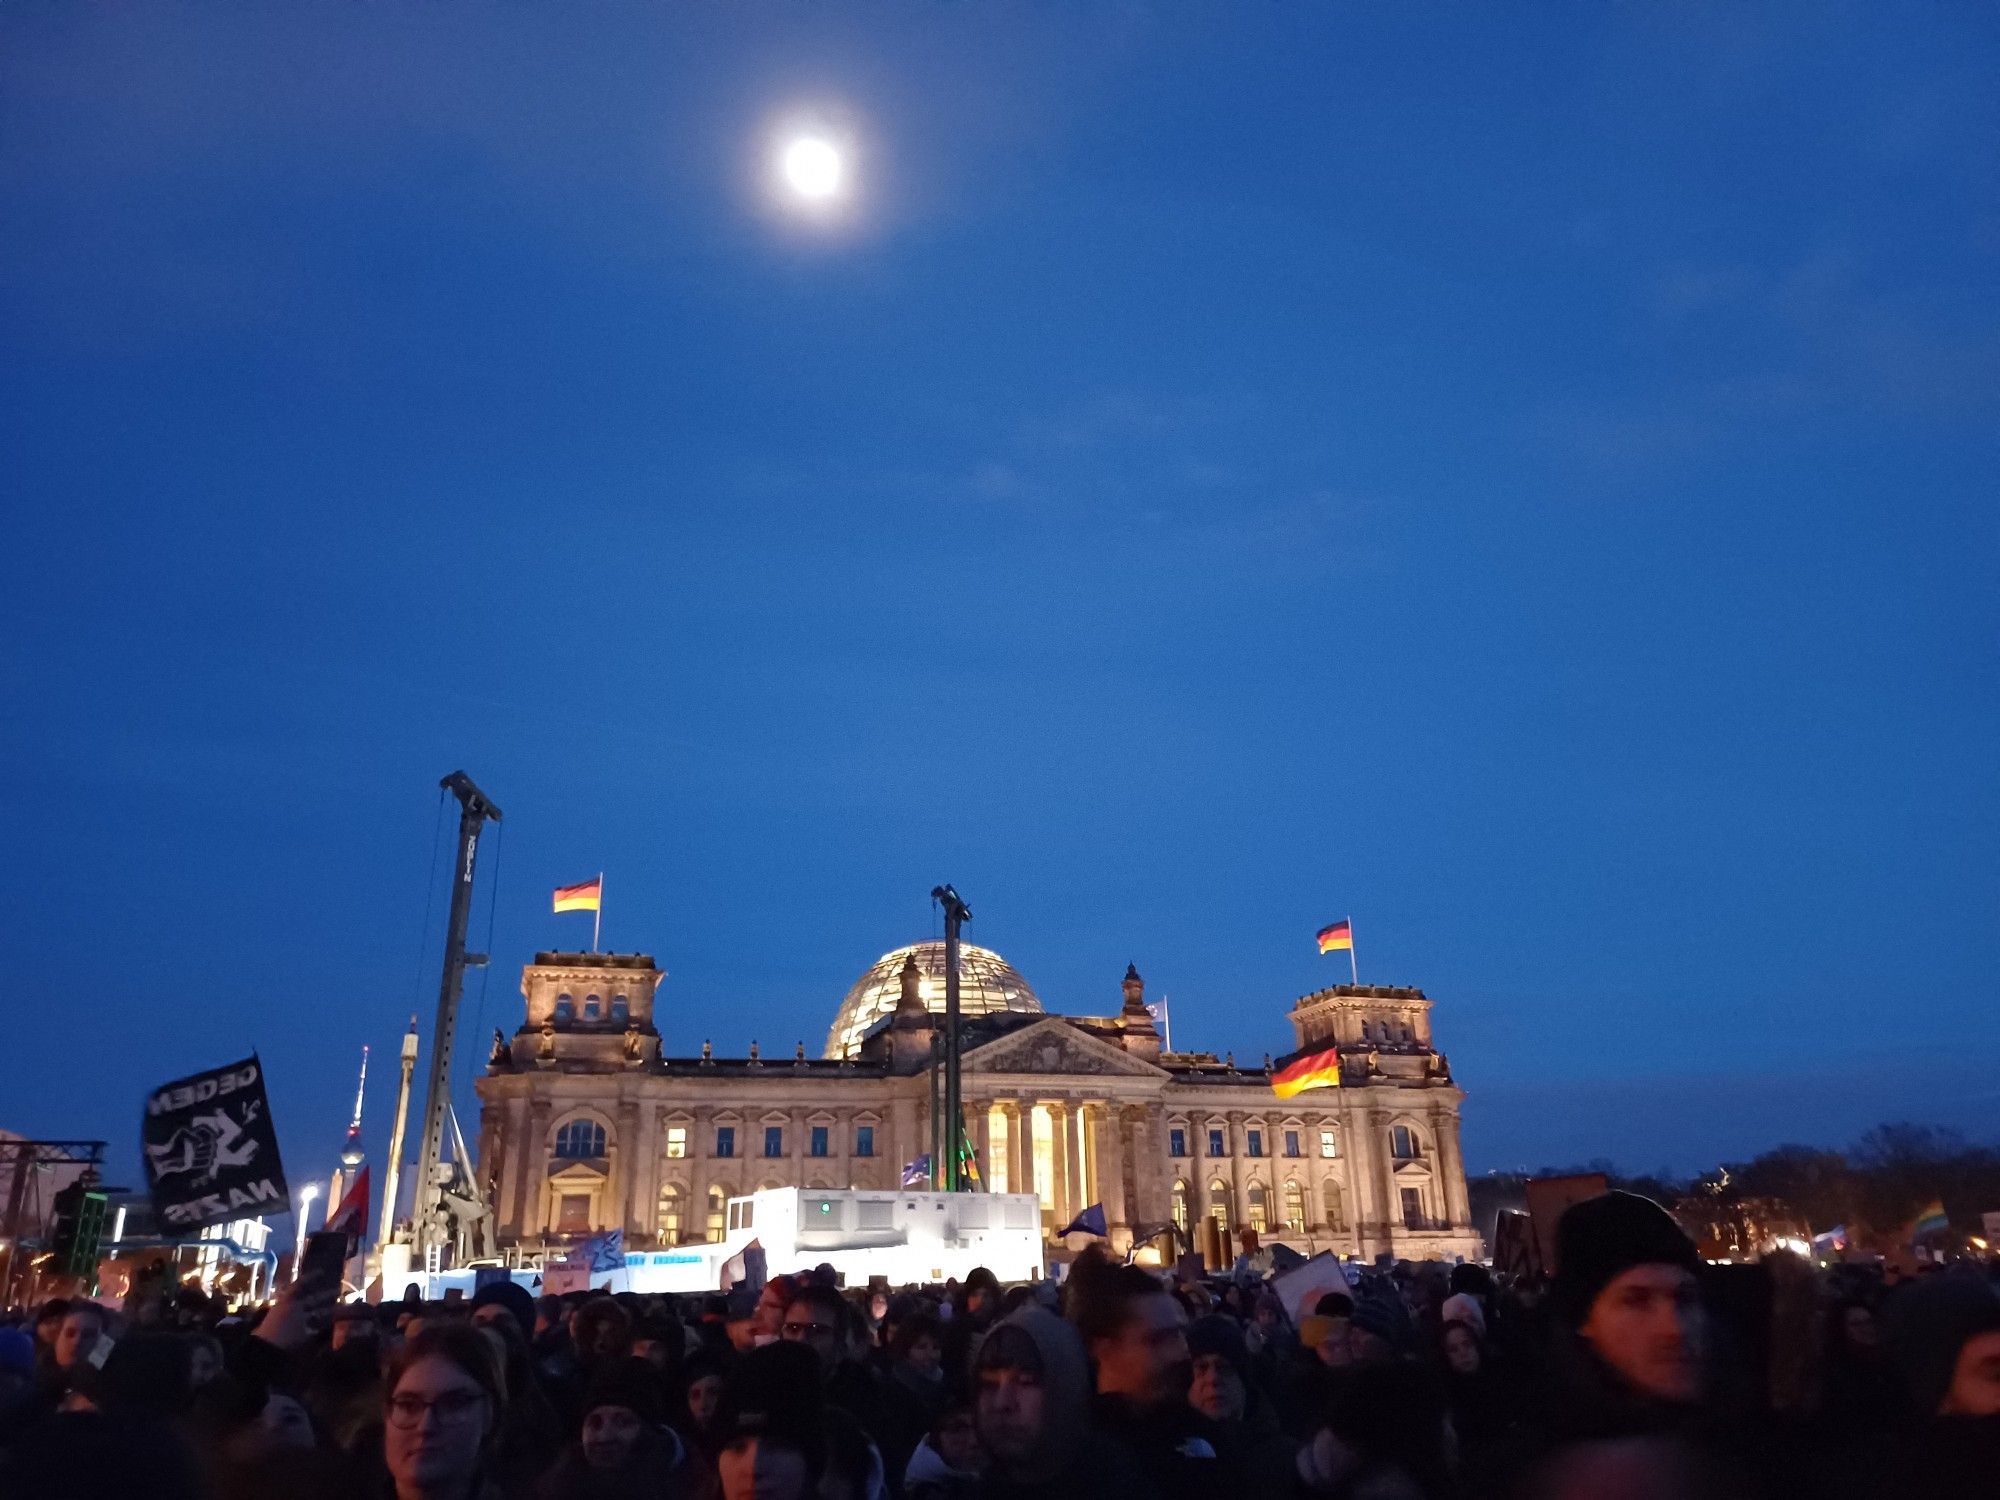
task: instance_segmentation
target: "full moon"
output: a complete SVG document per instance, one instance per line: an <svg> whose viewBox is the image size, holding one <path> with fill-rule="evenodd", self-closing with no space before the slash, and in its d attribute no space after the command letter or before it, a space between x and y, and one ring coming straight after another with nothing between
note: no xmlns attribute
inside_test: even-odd
<svg viewBox="0 0 2000 1500"><path fill-rule="evenodd" d="M829 141L818 137L802 137L789 142L783 149L780 165L784 179L793 192L803 199L817 202L831 199L839 193L843 185L845 165L839 152Z"/></svg>

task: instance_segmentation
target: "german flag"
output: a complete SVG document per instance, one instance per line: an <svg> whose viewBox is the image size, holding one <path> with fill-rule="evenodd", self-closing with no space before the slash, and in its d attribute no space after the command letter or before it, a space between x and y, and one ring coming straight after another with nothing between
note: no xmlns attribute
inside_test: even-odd
<svg viewBox="0 0 2000 1500"><path fill-rule="evenodd" d="M569 911L599 911L601 907L601 889L602 875L588 882L566 887L556 888L553 893L553 911L557 913Z"/></svg>
<svg viewBox="0 0 2000 1500"><path fill-rule="evenodd" d="M1337 1048L1329 1048L1321 1051L1304 1053L1274 1069L1271 1076L1272 1091L1281 1099L1288 1099L1300 1093L1317 1088L1337 1087L1341 1085L1340 1058Z"/></svg>
<svg viewBox="0 0 2000 1500"><path fill-rule="evenodd" d="M1320 929L1316 936L1319 952L1323 954L1340 949L1352 950L1353 944L1350 920L1343 919Z"/></svg>

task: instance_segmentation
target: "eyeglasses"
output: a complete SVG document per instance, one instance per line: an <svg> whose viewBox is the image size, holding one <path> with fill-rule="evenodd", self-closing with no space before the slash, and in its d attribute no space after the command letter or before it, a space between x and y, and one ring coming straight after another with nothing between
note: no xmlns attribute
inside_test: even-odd
<svg viewBox="0 0 2000 1500"><path fill-rule="evenodd" d="M431 1400L412 1395L396 1395L387 1402L388 1417L393 1426L403 1429L414 1429L420 1427L427 1412L435 1412L440 1422L447 1424L461 1420L485 1402L486 1398L483 1392L460 1390L447 1392Z"/></svg>
<svg viewBox="0 0 2000 1500"><path fill-rule="evenodd" d="M815 1322L805 1322L787 1321L780 1327L784 1338L800 1340L812 1337L833 1335L839 1330L833 1325Z"/></svg>

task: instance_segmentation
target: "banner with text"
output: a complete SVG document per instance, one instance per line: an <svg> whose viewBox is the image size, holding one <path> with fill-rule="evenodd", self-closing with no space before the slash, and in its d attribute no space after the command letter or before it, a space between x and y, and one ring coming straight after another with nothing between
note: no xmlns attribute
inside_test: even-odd
<svg viewBox="0 0 2000 1500"><path fill-rule="evenodd" d="M252 1058L160 1086L147 1098L142 1125L142 1152L148 1184L162 1234L170 1236L237 1219L288 1211L290 1203L259 1059Z"/></svg>

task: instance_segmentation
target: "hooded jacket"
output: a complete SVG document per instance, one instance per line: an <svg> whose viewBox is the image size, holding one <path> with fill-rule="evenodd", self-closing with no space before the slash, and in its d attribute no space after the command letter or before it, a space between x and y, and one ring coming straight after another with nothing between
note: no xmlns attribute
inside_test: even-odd
<svg viewBox="0 0 2000 1500"><path fill-rule="evenodd" d="M1024 1306L997 1324L980 1354L979 1367L996 1362L1016 1334L1034 1347L1044 1399L1044 1427L1032 1452L1010 1462L994 1459L988 1471L984 1493L993 1500L1041 1500L1045 1497L1136 1494L1142 1486L1142 1478L1115 1446L1091 1425L1092 1382L1082 1339L1071 1324L1039 1307Z"/></svg>

